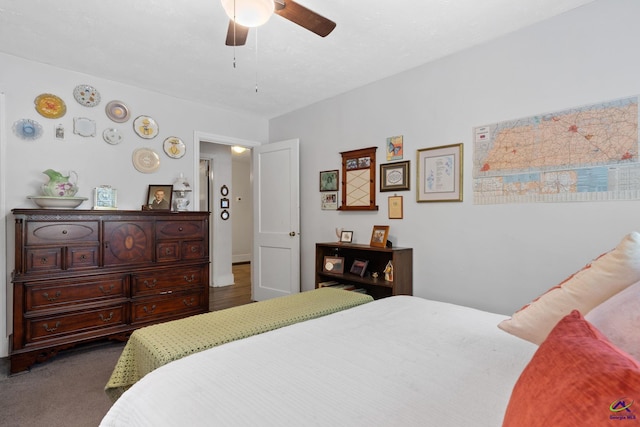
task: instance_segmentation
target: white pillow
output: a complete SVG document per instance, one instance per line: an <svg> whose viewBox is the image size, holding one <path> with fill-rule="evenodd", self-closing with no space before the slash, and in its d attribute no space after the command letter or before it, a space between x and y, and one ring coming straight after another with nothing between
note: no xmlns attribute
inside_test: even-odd
<svg viewBox="0 0 640 427"><path fill-rule="evenodd" d="M640 233L634 231L628 235L611 251L604 254L512 315L512 317L501 322L498 327L509 333L537 344L542 343L554 326L574 309L578 310L584 315L600 304L621 291L640 280Z"/></svg>
<svg viewBox="0 0 640 427"><path fill-rule="evenodd" d="M615 295L596 307L587 314L584 318L598 329L615 345L630 355L638 361L640 361L640 282L637 282Z"/></svg>

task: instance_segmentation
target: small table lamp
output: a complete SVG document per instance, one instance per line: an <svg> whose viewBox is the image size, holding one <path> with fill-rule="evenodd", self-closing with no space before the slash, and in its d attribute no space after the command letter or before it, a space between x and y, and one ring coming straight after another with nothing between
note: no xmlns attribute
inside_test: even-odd
<svg viewBox="0 0 640 427"><path fill-rule="evenodd" d="M182 173L178 177L173 184L174 199L173 203L174 205L173 207L175 211L188 211L187 207L189 206L190 202L188 194L192 191L189 183Z"/></svg>

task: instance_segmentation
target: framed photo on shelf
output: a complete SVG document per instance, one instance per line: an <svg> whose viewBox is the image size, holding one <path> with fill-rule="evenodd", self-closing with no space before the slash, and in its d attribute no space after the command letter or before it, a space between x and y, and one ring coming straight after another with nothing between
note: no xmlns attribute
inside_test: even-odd
<svg viewBox="0 0 640 427"><path fill-rule="evenodd" d="M387 240L389 231L389 226L375 225L373 227L371 239L370 246L379 247L386 247Z"/></svg>
<svg viewBox="0 0 640 427"><path fill-rule="evenodd" d="M320 171L320 192L329 191L338 191L338 176L339 170L331 170L327 171Z"/></svg>
<svg viewBox="0 0 640 427"><path fill-rule="evenodd" d="M352 241L353 235L353 231L342 231L341 234L340 239L340 243L351 243Z"/></svg>
<svg viewBox="0 0 640 427"><path fill-rule="evenodd" d="M173 185L149 185L146 203L147 209L152 210L171 211L172 193Z"/></svg>
<svg viewBox="0 0 640 427"><path fill-rule="evenodd" d="M323 262L323 272L328 272L332 273L341 274L344 272L344 257L329 256L325 256Z"/></svg>
<svg viewBox="0 0 640 427"><path fill-rule="evenodd" d="M388 201L388 215L389 219L403 219L403 197L395 195L396 196L389 196Z"/></svg>
<svg viewBox="0 0 640 427"><path fill-rule="evenodd" d="M380 165L380 192L393 191L404 191L410 189L410 161L402 161L404 162L399 162L383 164Z"/></svg>
<svg viewBox="0 0 640 427"><path fill-rule="evenodd" d="M463 143L417 150L417 202L445 202L449 201L460 202L463 200L462 184L463 174Z"/></svg>
<svg viewBox="0 0 640 427"><path fill-rule="evenodd" d="M368 264L369 260L362 260L356 259L353 263L350 270L350 273L358 275L361 277L364 277Z"/></svg>

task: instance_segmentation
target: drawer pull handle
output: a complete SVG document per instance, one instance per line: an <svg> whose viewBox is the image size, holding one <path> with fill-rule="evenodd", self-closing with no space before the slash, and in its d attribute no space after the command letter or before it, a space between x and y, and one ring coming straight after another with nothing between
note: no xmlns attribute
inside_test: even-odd
<svg viewBox="0 0 640 427"><path fill-rule="evenodd" d="M99 287L99 288L103 294L110 294L113 290L115 287L112 283L109 287L109 289L105 289L101 284Z"/></svg>
<svg viewBox="0 0 640 427"><path fill-rule="evenodd" d="M145 306L143 307L143 311L148 314L149 314L153 313L156 309L156 305L154 304L150 309Z"/></svg>
<svg viewBox="0 0 640 427"><path fill-rule="evenodd" d="M183 227L179 227L178 229L181 233L183 231Z"/></svg>
<svg viewBox="0 0 640 427"><path fill-rule="evenodd" d="M101 312L100 317L100 319L104 322L108 322L112 320L113 318L114 313L112 312L110 312L109 317L105 318Z"/></svg>
<svg viewBox="0 0 640 427"><path fill-rule="evenodd" d="M49 328L47 323L44 324L43 327L45 330L46 331L52 333L50 332L55 332L59 327L61 324L61 322L59 321L57 321L54 327L50 328Z"/></svg>
<svg viewBox="0 0 640 427"><path fill-rule="evenodd" d="M147 287L150 288L154 288L156 286L157 282L157 280L155 279L153 279L152 282L147 281L149 280L144 280L143 284Z"/></svg>
<svg viewBox="0 0 640 427"><path fill-rule="evenodd" d="M171 294L174 292L171 290L167 290L169 291L160 292L160 295L164 295Z"/></svg>
<svg viewBox="0 0 640 427"><path fill-rule="evenodd" d="M172 252L171 248L166 248L165 250L165 254L168 255L170 255Z"/></svg>
<svg viewBox="0 0 640 427"><path fill-rule="evenodd" d="M190 279L187 275L186 277L186 275L183 277L184 279L187 283L191 283L195 281L195 276L196 275L192 274Z"/></svg>
<svg viewBox="0 0 640 427"><path fill-rule="evenodd" d="M48 263L48 259L47 257L43 257L40 259L40 263L42 264L46 264Z"/></svg>
<svg viewBox="0 0 640 427"><path fill-rule="evenodd" d="M63 231L62 229L62 234L66 235L67 233L68 235L68 232L65 228Z"/></svg>
<svg viewBox="0 0 640 427"><path fill-rule="evenodd" d="M192 253L193 253L197 252L199 247L197 246L191 246L191 248L190 248Z"/></svg>
<svg viewBox="0 0 640 427"><path fill-rule="evenodd" d="M83 253L80 257L80 259L84 261L85 260L87 259L87 256L84 254Z"/></svg>
<svg viewBox="0 0 640 427"><path fill-rule="evenodd" d="M44 298L51 302L52 302L58 299L61 295L61 291L57 291L54 296L51 296L51 298L47 292L46 292L42 294Z"/></svg>
<svg viewBox="0 0 640 427"><path fill-rule="evenodd" d="M183 304L188 307L194 306L195 300L196 299L192 298L188 301L185 299L183 300Z"/></svg>

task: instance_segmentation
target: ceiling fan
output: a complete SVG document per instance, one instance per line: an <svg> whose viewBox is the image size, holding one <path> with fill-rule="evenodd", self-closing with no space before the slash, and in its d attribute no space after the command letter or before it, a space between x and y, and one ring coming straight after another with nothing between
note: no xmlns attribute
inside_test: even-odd
<svg viewBox="0 0 640 427"><path fill-rule="evenodd" d="M274 13L322 37L326 37L335 28L336 23L291 0L221 0L224 8L230 18L225 45L230 46L241 46L245 44L250 28L264 24L270 17Z"/></svg>

